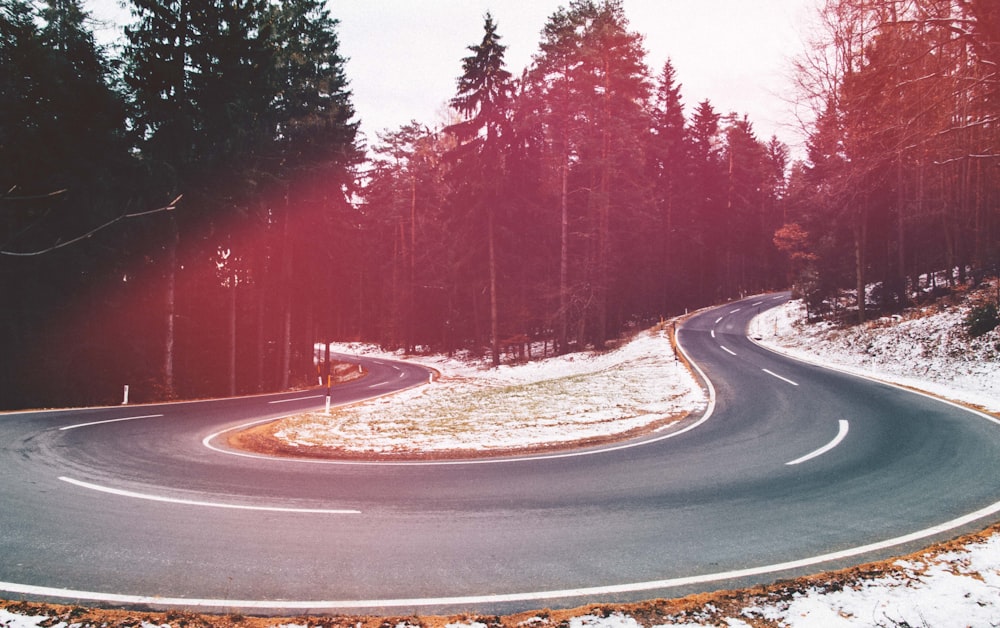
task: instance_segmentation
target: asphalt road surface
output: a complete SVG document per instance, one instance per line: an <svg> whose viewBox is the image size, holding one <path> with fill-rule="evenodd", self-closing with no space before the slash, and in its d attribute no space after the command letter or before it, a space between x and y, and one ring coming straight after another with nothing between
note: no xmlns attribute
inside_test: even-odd
<svg viewBox="0 0 1000 628"><path fill-rule="evenodd" d="M702 312L678 331L683 348L712 384L714 404L673 431L618 445L547 455L445 462L385 463L296 461L245 455L225 449L222 431L324 405L322 390L214 401L0 415L0 596L78 603L247 613L374 612L394 614L472 611L500 613L597 601L629 601L765 582L903 553L990 524L1000 510L1000 425L986 417L928 397L784 358L757 346L745 334L752 316L787 299L787 295L766 295ZM427 382L428 371L412 364L365 359L370 376L334 389L339 403Z"/></svg>

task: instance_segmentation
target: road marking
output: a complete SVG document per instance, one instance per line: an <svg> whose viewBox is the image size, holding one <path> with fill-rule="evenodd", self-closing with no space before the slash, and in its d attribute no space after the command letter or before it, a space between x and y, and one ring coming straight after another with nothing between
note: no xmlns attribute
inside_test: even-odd
<svg viewBox="0 0 1000 628"><path fill-rule="evenodd" d="M828 444L807 455L792 461L786 463L786 466L797 465L817 457L835 448L847 435L849 428L849 423L845 420L839 420L839 430L837 436Z"/></svg>
<svg viewBox="0 0 1000 628"><path fill-rule="evenodd" d="M660 580L571 589L474 596L373 600L315 600L311 601L289 600L237 600L170 597L155 595L134 595L75 590L5 582L0 582L0 592L55 598L77 601L83 600L122 604L235 609L312 610L436 606L464 606L602 596L661 590L734 580L814 567L821 564L839 561L912 543L953 531L1000 512L1000 501L982 509L944 523L899 537L838 551L780 563L720 572L670 578Z"/></svg>
<svg viewBox="0 0 1000 628"><path fill-rule="evenodd" d="M725 346L721 345L719 345L721 349L733 356L736 356L737 354Z"/></svg>
<svg viewBox="0 0 1000 628"><path fill-rule="evenodd" d="M308 400L320 398L324 398L326 395L311 395L313 396L296 397L298 398L276 400L267 402L269 404L279 404L298 401Z"/></svg>
<svg viewBox="0 0 1000 628"><path fill-rule="evenodd" d="M763 367L762 371L776 378L794 386L799 386L799 384L789 379L775 373Z"/></svg>
<svg viewBox="0 0 1000 628"><path fill-rule="evenodd" d="M751 305L751 307L755 307L762 304L764 302L762 301L757 301Z"/></svg>
<svg viewBox="0 0 1000 628"><path fill-rule="evenodd" d="M716 338L716 333L715 329L712 329L711 332L711 336L712 338Z"/></svg>
<svg viewBox="0 0 1000 628"><path fill-rule="evenodd" d="M342 509L310 509L279 507L240 505L171 498L100 486L62 476L60 480L79 487L118 496L182 505L242 510L311 514L361 514L361 511Z"/></svg>
<svg viewBox="0 0 1000 628"><path fill-rule="evenodd" d="M724 316L721 316L715 320L715 324L717 324L723 320Z"/></svg>
<svg viewBox="0 0 1000 628"><path fill-rule="evenodd" d="M742 308L737 308L735 309L730 311L729 314L733 314L738 312L741 311Z"/></svg>
<svg viewBox="0 0 1000 628"><path fill-rule="evenodd" d="M130 417L126 417L99 421L71 425L58 428L62 431L103 424L152 418L156 418L163 417L163 414L155 414L151 415L146 415Z"/></svg>

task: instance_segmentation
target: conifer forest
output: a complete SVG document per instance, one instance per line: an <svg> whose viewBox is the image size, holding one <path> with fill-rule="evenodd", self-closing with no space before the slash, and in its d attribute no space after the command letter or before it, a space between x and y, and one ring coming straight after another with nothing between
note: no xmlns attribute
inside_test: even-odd
<svg viewBox="0 0 1000 628"><path fill-rule="evenodd" d="M794 60L795 95L807 140L801 159L775 137L759 137L747 115L687 101L673 65L647 67L643 34L628 20L621 0L570 0L540 25L538 45L527 68L507 67L502 25L486 14L480 31L468 33L467 57L456 57L447 120L418 121L365 138L338 40L336 5L319 0L130 0L122 47L98 46L82 0L0 0L0 409L119 403L126 383L135 402L234 395L316 384L315 342L367 341L412 352L469 350L499 363L510 347L543 341L551 353L603 347L623 333L699 307L766 290L794 288L817 314L840 302L842 320L856 322L895 312L933 292L994 276L1000 264L1000 4L993 0L824 0L805 52Z"/></svg>

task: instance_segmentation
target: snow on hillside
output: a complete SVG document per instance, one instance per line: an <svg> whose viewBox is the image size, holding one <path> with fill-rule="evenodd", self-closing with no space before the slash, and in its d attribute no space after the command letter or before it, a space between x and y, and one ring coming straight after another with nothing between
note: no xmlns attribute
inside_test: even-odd
<svg viewBox="0 0 1000 628"><path fill-rule="evenodd" d="M969 305L935 304L896 318L883 318L863 325L842 329L828 322L806 323L804 305L799 301L791 301L783 306L766 312L754 321L750 332L765 345L792 356L922 390L950 399L978 406L992 412L1000 412L1000 327L974 340L966 337L963 322L969 310Z"/></svg>

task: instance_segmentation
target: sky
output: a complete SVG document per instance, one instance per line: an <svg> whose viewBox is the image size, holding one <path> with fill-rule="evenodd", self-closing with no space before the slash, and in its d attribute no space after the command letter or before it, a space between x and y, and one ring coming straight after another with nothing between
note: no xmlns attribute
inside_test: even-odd
<svg viewBox="0 0 1000 628"><path fill-rule="evenodd" d="M492 13L506 49L507 68L517 77L531 62L541 39L540 33L549 16L570 0L329 0L330 13L340 21L339 36L357 114L369 143L376 144L378 131L395 130L413 119L435 129L443 122L447 101L454 95L467 47L481 42L485 13ZM668 58L673 62L688 115L701 100L709 99L718 112L748 115L761 141L776 135L798 153L802 142L791 104L790 60L803 48L801 24L807 20L815 0L622 0L631 30L645 36L646 62L655 78ZM87 0L84 5L98 18L110 18L109 26L98 31L100 40L110 41L129 18L118 0Z"/></svg>

